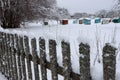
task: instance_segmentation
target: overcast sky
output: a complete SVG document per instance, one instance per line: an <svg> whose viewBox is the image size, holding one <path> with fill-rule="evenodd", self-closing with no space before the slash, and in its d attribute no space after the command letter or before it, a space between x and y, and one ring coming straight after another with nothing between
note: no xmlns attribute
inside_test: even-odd
<svg viewBox="0 0 120 80"><path fill-rule="evenodd" d="M84 12L93 13L99 11L97 10L105 9L109 10L110 9L113 7L114 3L115 0L57 0L57 2L58 6L63 7L68 9L71 14L75 13L76 12Z"/></svg>

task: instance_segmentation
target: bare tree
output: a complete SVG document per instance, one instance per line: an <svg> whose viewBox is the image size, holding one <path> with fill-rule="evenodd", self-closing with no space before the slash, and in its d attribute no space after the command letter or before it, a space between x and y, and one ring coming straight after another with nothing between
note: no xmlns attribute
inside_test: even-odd
<svg viewBox="0 0 120 80"><path fill-rule="evenodd" d="M0 14L1 20L1 25L4 29L5 28L9 27L7 28L12 27L19 27L19 26L21 19L20 19L22 15L18 15L22 12L23 9L20 4L22 0L15 1L13 0L0 0L0 12L1 16Z"/></svg>
<svg viewBox="0 0 120 80"><path fill-rule="evenodd" d="M105 10L101 10L97 12L96 15L98 17L102 18L106 18L107 16L107 12L109 11Z"/></svg>
<svg viewBox="0 0 120 80"><path fill-rule="evenodd" d="M119 11L117 10L110 10L109 12L108 10L107 17L111 18L118 17L119 17Z"/></svg>
<svg viewBox="0 0 120 80"><path fill-rule="evenodd" d="M116 10L120 9L120 0L115 0L114 3L113 9L118 9Z"/></svg>
<svg viewBox="0 0 120 80"><path fill-rule="evenodd" d="M58 6L57 11L58 14L60 19L69 19L70 18L70 14L68 10L64 8L59 8Z"/></svg>
<svg viewBox="0 0 120 80"><path fill-rule="evenodd" d="M16 28L20 27L21 22L27 21L30 20L42 19L49 18L54 18L51 16L55 15L52 13L56 12L54 11L56 7L56 0L0 0L0 14L1 26L4 28Z"/></svg>

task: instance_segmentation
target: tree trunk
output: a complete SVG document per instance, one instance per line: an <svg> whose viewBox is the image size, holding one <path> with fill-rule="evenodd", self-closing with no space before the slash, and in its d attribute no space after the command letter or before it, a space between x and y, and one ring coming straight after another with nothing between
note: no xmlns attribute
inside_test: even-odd
<svg viewBox="0 0 120 80"><path fill-rule="evenodd" d="M19 6L16 5L19 5L18 2L16 3L12 1L9 2L9 0L8 1L4 0L1 0L0 5L0 9L1 23L1 27L6 28L16 28L20 27L21 15L19 12L20 12Z"/></svg>

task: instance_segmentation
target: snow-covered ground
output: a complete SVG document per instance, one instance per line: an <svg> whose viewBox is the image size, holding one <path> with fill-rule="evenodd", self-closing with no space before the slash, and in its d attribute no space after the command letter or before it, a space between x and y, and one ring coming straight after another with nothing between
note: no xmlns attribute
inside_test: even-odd
<svg viewBox="0 0 120 80"><path fill-rule="evenodd" d="M37 44L38 42L39 37L40 37L44 38L46 41L46 47L47 59L49 62L50 58L49 59L48 41L49 39L53 39L56 40L57 44L57 52L58 64L61 66L63 66L62 63L61 44L62 39L63 40L70 43L71 52L71 56L72 66L74 72L79 73L79 45L81 42L86 43L90 45L91 68L91 72L93 80L103 80L103 75L102 53L102 49L106 42L107 43L112 43L115 47L119 49L118 52L117 56L116 73L116 80L120 80L120 56L119 52L120 48L120 24L108 23L110 24L94 24L94 22L92 19L92 23L91 25L77 24L72 24L72 20L71 19L68 25L61 25L54 22L51 22L51 24L47 26L40 25L42 24L40 23L29 23L24 27L16 29L9 29L3 30L5 29L0 29L0 31L4 31L10 33L16 33L21 35L25 35L29 36L30 39L34 37L37 39ZM99 54L99 56L97 56L97 60L95 62L96 55ZM39 46L38 48L38 53L39 51ZM100 60L100 63L97 61ZM97 41L98 42L98 46L97 43ZM97 47L97 46L100 47L98 48ZM99 49L99 53L98 50L96 50Z"/></svg>
<svg viewBox="0 0 120 80"><path fill-rule="evenodd" d="M0 80L7 80L4 75L3 76L0 72Z"/></svg>

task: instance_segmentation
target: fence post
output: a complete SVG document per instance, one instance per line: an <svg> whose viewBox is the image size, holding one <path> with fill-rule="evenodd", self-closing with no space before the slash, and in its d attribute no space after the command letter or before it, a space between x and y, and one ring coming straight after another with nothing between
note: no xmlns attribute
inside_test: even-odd
<svg viewBox="0 0 120 80"><path fill-rule="evenodd" d="M24 46L26 57L27 63L28 75L28 80L32 80L32 76L31 63L29 56L30 54L29 44L29 40L27 36L24 36Z"/></svg>
<svg viewBox="0 0 120 80"><path fill-rule="evenodd" d="M46 57L45 44L45 40L40 38L39 39L39 43L40 55L40 60L41 68L42 80L47 80L47 76L46 63Z"/></svg>
<svg viewBox="0 0 120 80"><path fill-rule="evenodd" d="M63 60L64 72L63 71L64 76L64 80L71 80L71 76L70 78L72 67L71 69L71 64L70 51L70 45L67 43L63 41L62 42L62 52Z"/></svg>
<svg viewBox="0 0 120 80"><path fill-rule="evenodd" d="M80 64L80 80L91 80L90 69L90 46L88 44L84 44L82 42L79 46L80 60L79 58L80 62L79 60Z"/></svg>
<svg viewBox="0 0 120 80"><path fill-rule="evenodd" d="M49 40L49 52L50 58L51 68L52 76L52 80L58 80L57 67L57 58L56 53L57 55L56 50L56 42L53 40Z"/></svg>
<svg viewBox="0 0 120 80"><path fill-rule="evenodd" d="M21 56L20 50L20 46L19 48L20 42L20 40L18 35L16 34L15 35L16 48L17 58L18 63L17 61L18 69L18 80L22 80L22 70L21 61L21 57L20 54Z"/></svg>
<svg viewBox="0 0 120 80"><path fill-rule="evenodd" d="M32 49L33 60L34 66L35 79L35 80L39 80L39 75L38 62L38 58L36 45L36 39L34 37L31 41Z"/></svg>
<svg viewBox="0 0 120 80"><path fill-rule="evenodd" d="M104 80L115 80L115 76L116 66L116 58L115 51L116 53L116 48L112 47L111 45L107 43L103 49L103 66L104 74L103 72L104 76Z"/></svg>

